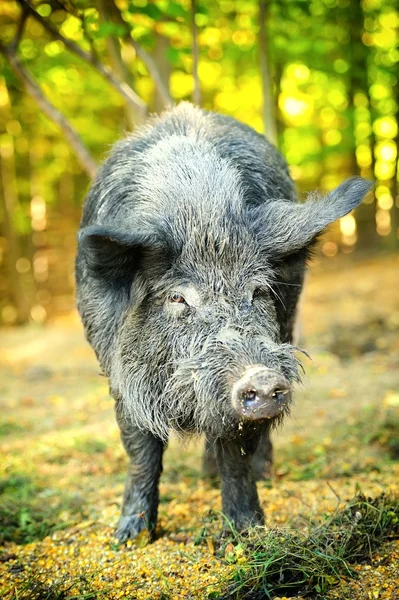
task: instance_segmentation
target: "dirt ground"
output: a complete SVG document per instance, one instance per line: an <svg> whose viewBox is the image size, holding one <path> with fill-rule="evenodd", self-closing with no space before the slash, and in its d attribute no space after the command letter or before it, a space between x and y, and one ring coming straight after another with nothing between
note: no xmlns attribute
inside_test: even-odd
<svg viewBox="0 0 399 600"><path fill-rule="evenodd" d="M126 459L119 440L106 380L100 375L93 353L85 341L76 313L40 328L32 326L1 331L0 376L1 405L0 426L1 463L0 502L2 549L0 553L0 596L6 598L135 598L203 598L220 590L234 567L215 555L212 539L206 533L221 522L212 523L209 509L220 511L220 491L201 477L201 439L182 446L173 438L165 455L157 541L148 546L144 537L128 548L118 547L113 537L121 502ZM303 386L297 390L293 416L274 437L275 461L273 480L259 484L260 497L266 512L268 527L302 527L306 519L316 519L334 510L339 502L353 497L358 485L366 495L375 496L382 491L399 494L399 341L399 255L353 261L348 255L313 265L302 304L300 344L308 351L314 361L304 360L307 376ZM355 566L360 578L352 580L343 579L322 598L351 599L376 598L399 599L399 540L390 540L365 564Z"/></svg>

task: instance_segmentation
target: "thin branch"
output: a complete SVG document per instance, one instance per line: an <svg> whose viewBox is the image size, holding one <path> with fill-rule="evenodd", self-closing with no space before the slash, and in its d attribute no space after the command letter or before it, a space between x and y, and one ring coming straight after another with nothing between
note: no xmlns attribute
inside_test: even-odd
<svg viewBox="0 0 399 600"><path fill-rule="evenodd" d="M266 30L267 12L267 8L268 0L259 0L259 57L262 81L263 103L263 117L265 134L272 143L277 146L277 136L276 115L275 100L273 94L272 81L269 62L267 36Z"/></svg>
<svg viewBox="0 0 399 600"><path fill-rule="evenodd" d="M0 43L0 51L8 60L14 72L21 81L29 94L37 103L42 111L55 123L62 129L67 139L79 158L81 165L91 178L94 176L97 169L96 162L78 134L63 114L55 107L50 102L45 96L38 85L33 79L20 62L14 52Z"/></svg>
<svg viewBox="0 0 399 600"><path fill-rule="evenodd" d="M15 52L18 48L20 41L22 37L26 22L29 15L27 9L23 6L21 16L19 21L16 34L14 38L14 39L10 45L10 49Z"/></svg>
<svg viewBox="0 0 399 600"><path fill-rule="evenodd" d="M193 73L194 85L193 96L192 96L194 104L200 105L201 101L201 92L199 75L198 73L199 57L198 34L196 20L195 21L196 11L196 0L191 0L191 18L192 40Z"/></svg>
<svg viewBox="0 0 399 600"><path fill-rule="evenodd" d="M72 52L95 68L103 78L109 82L112 86L129 104L133 109L144 117L145 116L147 107L145 103L127 83L119 79L111 69L100 62L94 53L88 53L71 40L63 36L58 30L53 27L49 21L45 19L31 6L27 0L18 0L22 9L27 11L35 20L41 24L46 31L48 31L53 38L60 41Z"/></svg>
<svg viewBox="0 0 399 600"><path fill-rule="evenodd" d="M113 16L116 22L126 28L126 32L121 37L124 42L131 45L134 49L137 55L142 61L147 68L148 72L155 84L165 106L173 105L173 101L169 93L168 87L165 83L155 61L151 55L138 44L133 38L131 34L131 30L129 24L124 20L120 11L113 0L108 7L113 9Z"/></svg>

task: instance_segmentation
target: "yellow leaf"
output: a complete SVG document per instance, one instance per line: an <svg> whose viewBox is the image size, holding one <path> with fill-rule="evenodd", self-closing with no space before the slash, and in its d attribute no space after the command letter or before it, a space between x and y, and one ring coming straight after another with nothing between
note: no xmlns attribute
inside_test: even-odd
<svg viewBox="0 0 399 600"><path fill-rule="evenodd" d="M207 537L206 540L209 551L213 556L215 552L215 550L212 538L211 537Z"/></svg>
<svg viewBox="0 0 399 600"><path fill-rule="evenodd" d="M386 393L384 400L384 405L392 407L399 407L399 393L398 393L390 391Z"/></svg>
<svg viewBox="0 0 399 600"><path fill-rule="evenodd" d="M142 548L148 545L150 541L150 537L149 533L147 529L143 529L137 536L134 540L133 542L134 546L139 547L137 548Z"/></svg>

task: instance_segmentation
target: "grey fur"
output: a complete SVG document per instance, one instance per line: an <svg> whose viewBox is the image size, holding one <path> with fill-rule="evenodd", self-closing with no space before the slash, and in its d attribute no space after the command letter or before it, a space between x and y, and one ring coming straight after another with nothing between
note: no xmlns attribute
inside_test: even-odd
<svg viewBox="0 0 399 600"><path fill-rule="evenodd" d="M348 181L325 198L312 198L302 206L296 203L295 190L283 158L270 143L250 128L230 118L206 112L185 103L152 120L135 134L117 144L99 172L88 195L83 212L76 265L77 300L87 336L109 381L125 446L131 462L118 536L123 540L136 535L144 525L136 513L146 513L150 530L154 531L158 500L158 481L162 468L162 450L171 429L183 433L204 433L215 452L222 477L223 509L239 528L263 520L254 482L271 450L256 453L259 437L268 446L268 431L276 421L243 422L232 406L230 391L247 366L259 364L277 370L290 382L300 381L300 366L291 342L295 311L303 280L308 247L328 223L347 213L360 202L369 184L358 178ZM171 294L188 302L171 301Z"/></svg>

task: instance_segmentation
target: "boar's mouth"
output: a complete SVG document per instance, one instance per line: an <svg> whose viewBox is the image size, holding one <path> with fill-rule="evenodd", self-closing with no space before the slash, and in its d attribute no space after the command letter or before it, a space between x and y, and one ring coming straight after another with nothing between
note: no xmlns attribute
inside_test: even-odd
<svg viewBox="0 0 399 600"><path fill-rule="evenodd" d="M170 428L180 433L204 433L210 436L221 437L236 431L240 423L246 422L254 424L268 422L269 426L275 427L289 414L292 401L292 384L300 382L300 371L304 369L295 354L300 349L289 344L283 344L275 347L264 360L238 370L237 364L229 366L228 356L220 356L220 347L213 347L212 352L201 360L201 356L180 360L173 373L165 385L160 406L168 406L168 413L165 419Z"/></svg>
<svg viewBox="0 0 399 600"><path fill-rule="evenodd" d="M234 340L229 340L229 344L223 344L215 340L206 344L191 345L188 355L176 357L162 369L149 372L148 365L143 363L139 368L132 369L131 363L125 360L122 367L115 371L114 387L121 399L124 413L138 428L145 430L166 441L171 430L182 436L186 434L203 434L215 438L234 436L241 425L247 423L253 427L260 424L276 427L289 412L292 399L292 384L300 382L300 374L303 368L296 354L299 349L289 344L274 344L263 338L251 338L243 336L235 345ZM249 376L248 385L240 391L247 394L244 405L240 405L239 400L234 404L232 394L235 387L239 391L237 382L246 383L241 378ZM251 390L259 392L251 397Z"/></svg>

